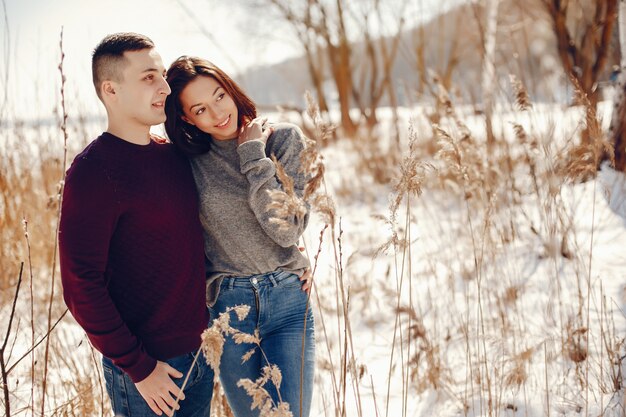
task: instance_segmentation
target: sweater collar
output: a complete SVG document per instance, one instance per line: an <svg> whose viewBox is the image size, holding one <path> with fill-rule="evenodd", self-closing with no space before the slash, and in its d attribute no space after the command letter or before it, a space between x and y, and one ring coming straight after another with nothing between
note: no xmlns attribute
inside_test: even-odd
<svg viewBox="0 0 626 417"><path fill-rule="evenodd" d="M237 138L224 140L217 140L211 137L210 139L211 143L211 146L213 146L216 148L224 150L235 150L238 146L238 140Z"/></svg>
<svg viewBox="0 0 626 417"><path fill-rule="evenodd" d="M143 150L152 149L156 143L153 139L148 144L142 145L130 142L123 139L117 136L105 131L101 136L108 142L126 150L139 150L137 151Z"/></svg>

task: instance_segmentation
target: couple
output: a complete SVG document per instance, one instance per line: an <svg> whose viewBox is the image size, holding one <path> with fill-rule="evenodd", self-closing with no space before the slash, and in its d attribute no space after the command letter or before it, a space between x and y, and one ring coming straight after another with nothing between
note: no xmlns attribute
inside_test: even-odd
<svg viewBox="0 0 626 417"><path fill-rule="evenodd" d="M65 301L77 322L84 328L93 346L101 352L104 377L115 415L127 416L210 416L214 372L201 357L194 365L177 406L175 400L209 322L230 307L243 304L252 307L244 320L231 319L232 326L249 334L259 331L262 349L242 364L242 356L253 346L226 340L220 366L220 378L235 417L258 415L258 410L251 410L252 400L237 383L241 378L256 380L267 363L276 364L284 376L278 393L271 382L265 386L275 403L287 401L294 416L308 416L311 404L314 364L314 333L311 309L306 310L309 287L309 261L296 246L309 217L289 219L289 228L273 223L268 191L280 189L273 154L293 179L296 192L302 197L306 179L299 169L304 140L298 127L287 124L270 125L256 114L255 105L231 78L207 60L181 56L166 71L151 39L135 33L117 33L104 38L93 53L92 66L94 87L108 114L108 128L76 157L66 176L59 236L61 270ZM171 144L150 135L150 127L164 122Z"/></svg>

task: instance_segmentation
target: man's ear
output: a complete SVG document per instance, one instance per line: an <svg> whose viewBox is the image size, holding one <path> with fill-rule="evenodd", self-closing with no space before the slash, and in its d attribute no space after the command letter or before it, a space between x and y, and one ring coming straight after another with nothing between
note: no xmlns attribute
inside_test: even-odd
<svg viewBox="0 0 626 417"><path fill-rule="evenodd" d="M111 98L116 95L116 89L117 87L114 82L108 80L101 83L101 93L103 98L106 97Z"/></svg>

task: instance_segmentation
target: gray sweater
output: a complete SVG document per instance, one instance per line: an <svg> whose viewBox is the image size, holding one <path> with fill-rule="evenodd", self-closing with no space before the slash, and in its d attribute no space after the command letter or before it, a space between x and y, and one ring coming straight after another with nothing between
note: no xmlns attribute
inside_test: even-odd
<svg viewBox="0 0 626 417"><path fill-rule="evenodd" d="M283 189L276 176L276 168L270 157L273 153L284 167L287 174L294 179L294 188L298 196L302 197L306 183L306 176L300 172L300 155L305 146L301 131L294 125L282 123L274 125L274 131L265 145L261 140L251 140L238 146L237 139L219 141L211 138L211 150L204 154L190 158L200 202L200 218L204 231L205 252L207 259L207 282L206 293L208 306L214 305L223 278L266 273L281 270L301 275L309 265L309 260L297 249L297 243L308 222L309 212L300 221L294 216L287 230L269 222L272 212L266 208L270 201L268 190L278 190Z"/></svg>

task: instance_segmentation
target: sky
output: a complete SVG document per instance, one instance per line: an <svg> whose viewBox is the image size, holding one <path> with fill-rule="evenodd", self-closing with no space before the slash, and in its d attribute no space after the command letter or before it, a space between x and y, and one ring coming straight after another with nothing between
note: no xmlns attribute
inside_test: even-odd
<svg viewBox="0 0 626 417"><path fill-rule="evenodd" d="M87 0L4 0L9 32L8 36L2 12L2 80L6 80L7 48L9 67L9 93L13 108L21 115L35 114L42 115L53 110L59 95L60 74L57 68L60 58L59 38L62 26L65 56L64 69L67 80L67 102L77 101L90 107L99 105L91 87L90 54L97 43L108 34L121 31L132 31L147 35L155 42L166 66L179 56L185 54L207 57L229 73L236 73L256 64L265 64L282 60L297 53L296 45L288 42L279 42L271 37L247 39L245 30L233 30L245 24L253 26L237 7L228 7L229 2L209 0L144 0L134 1L112 0L101 1Z"/></svg>
<svg viewBox="0 0 626 417"><path fill-rule="evenodd" d="M246 7L252 0L132 0L1 0L3 7L0 11L0 99L7 97L0 109L0 117L28 119L53 116L60 100L60 74L57 68L60 61L59 33L63 27L64 72L67 80L65 97L68 108L92 114L104 111L91 88L90 56L95 45L107 34L122 31L138 32L149 36L156 44L166 66L180 55L196 55L211 60L232 76L254 66L272 64L301 53L297 43L285 24L271 19L272 10ZM427 10L431 13L441 9L441 4L458 2L463 0L407 0L411 11L408 17L427 16L414 10Z"/></svg>

